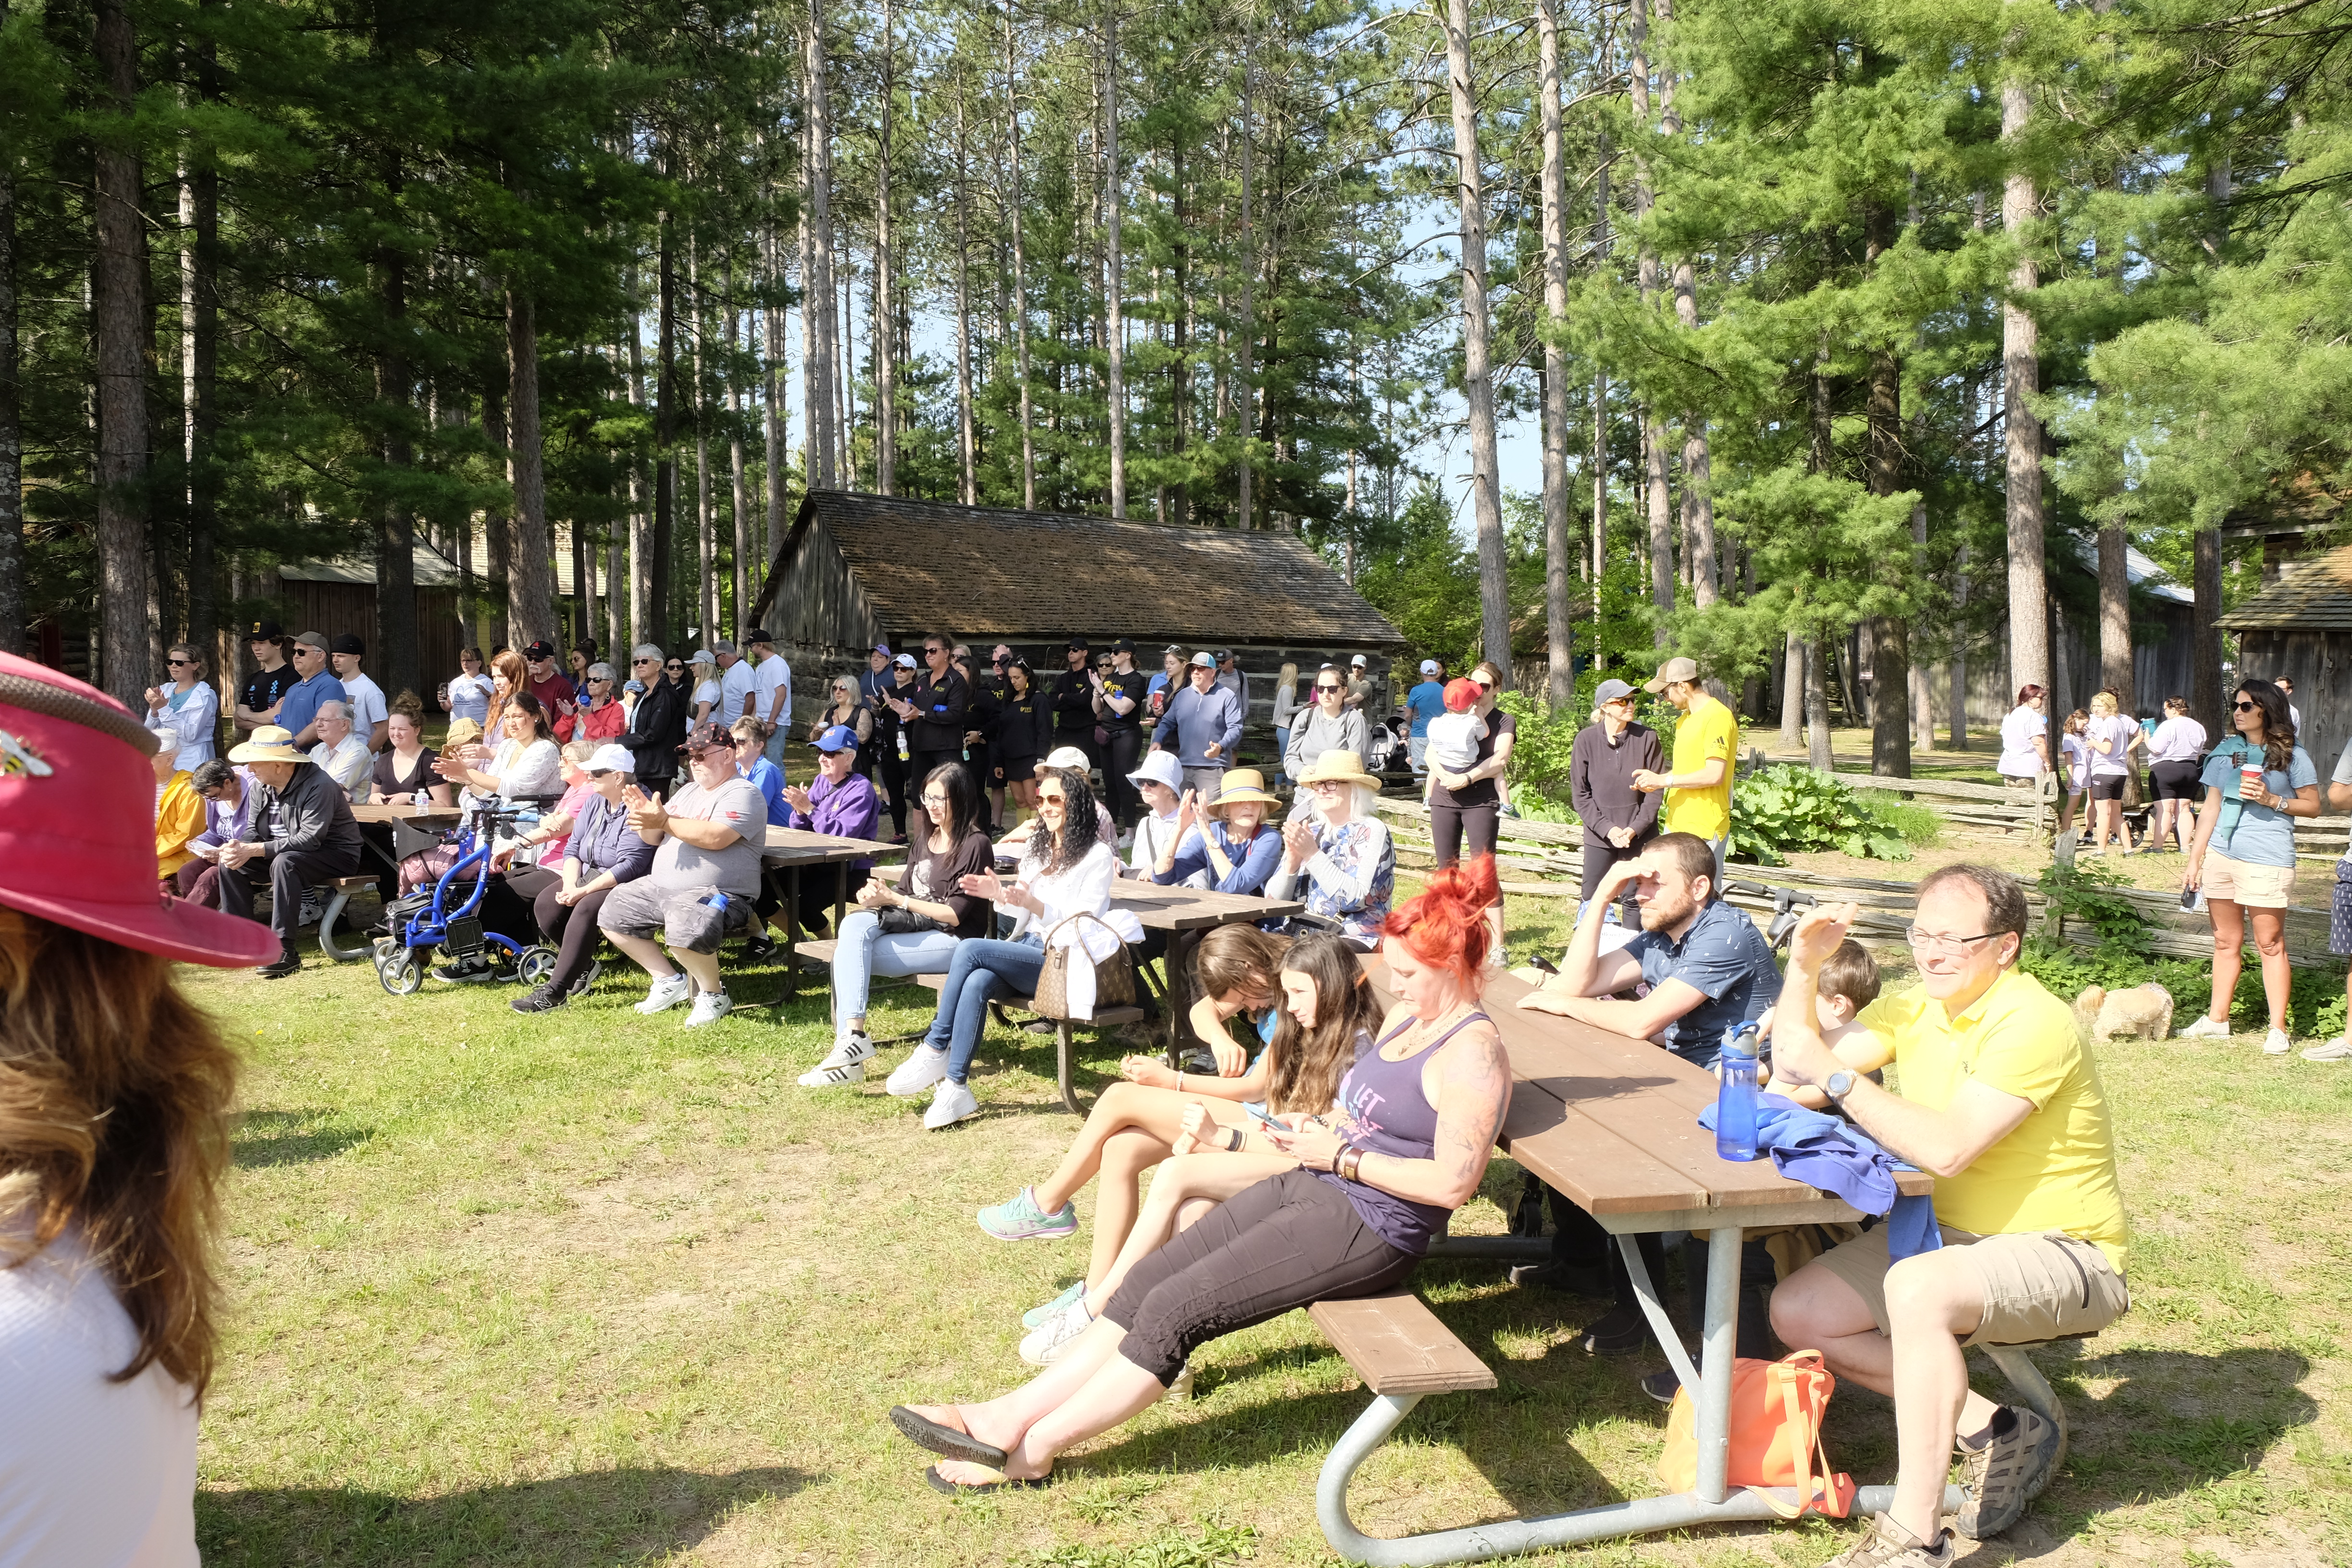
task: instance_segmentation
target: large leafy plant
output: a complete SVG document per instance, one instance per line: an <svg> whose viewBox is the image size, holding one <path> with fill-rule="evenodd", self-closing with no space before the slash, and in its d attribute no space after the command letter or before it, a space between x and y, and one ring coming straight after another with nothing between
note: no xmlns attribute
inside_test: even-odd
<svg viewBox="0 0 2352 1568"><path fill-rule="evenodd" d="M1764 865L1780 864L1788 852L1836 851L1858 858L1899 860L1911 858L1905 838L1876 823L1851 787L1802 766L1780 765L1760 768L1735 782L1729 858Z"/></svg>

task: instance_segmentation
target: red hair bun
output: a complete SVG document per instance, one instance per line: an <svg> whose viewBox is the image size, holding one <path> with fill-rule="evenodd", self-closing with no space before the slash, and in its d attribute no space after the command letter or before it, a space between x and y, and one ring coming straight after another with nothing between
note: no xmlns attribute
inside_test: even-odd
<svg viewBox="0 0 2352 1568"><path fill-rule="evenodd" d="M1381 926L1384 936L1405 943L1423 963L1451 969L1465 987L1473 987L1484 969L1492 934L1482 911L1500 901L1496 860L1487 853L1432 872L1423 891L1394 909Z"/></svg>

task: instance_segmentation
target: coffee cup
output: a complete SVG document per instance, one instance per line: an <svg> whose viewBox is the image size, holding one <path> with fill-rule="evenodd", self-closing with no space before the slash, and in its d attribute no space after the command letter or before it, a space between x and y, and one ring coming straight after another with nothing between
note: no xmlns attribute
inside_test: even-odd
<svg viewBox="0 0 2352 1568"><path fill-rule="evenodd" d="M2241 799L2247 799L2263 789L2264 770L2261 763L2252 763L2242 765Z"/></svg>

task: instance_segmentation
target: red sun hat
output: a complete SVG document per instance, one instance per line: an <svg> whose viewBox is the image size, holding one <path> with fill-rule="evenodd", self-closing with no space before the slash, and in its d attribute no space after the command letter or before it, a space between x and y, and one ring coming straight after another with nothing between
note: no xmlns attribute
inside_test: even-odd
<svg viewBox="0 0 2352 1568"><path fill-rule="evenodd" d="M221 967L265 964L278 954L278 943L268 927L160 895L154 838L154 740L140 721L120 703L85 683L20 658L0 653L0 904L120 944L173 959Z"/></svg>

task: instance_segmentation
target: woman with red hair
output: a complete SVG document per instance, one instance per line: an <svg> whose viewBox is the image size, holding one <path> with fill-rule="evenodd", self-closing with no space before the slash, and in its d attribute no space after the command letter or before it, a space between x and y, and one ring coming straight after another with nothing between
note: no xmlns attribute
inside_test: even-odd
<svg viewBox="0 0 2352 1568"><path fill-rule="evenodd" d="M1136 1265L1099 1315L1041 1376L987 1404L893 1407L890 1417L907 1437L947 1459L927 1473L932 1488L950 1496L1045 1482L1059 1452L1124 1422L1163 1397L1193 1350L1211 1340L1315 1301L1374 1295L1402 1281L1457 1207L1476 1192L1508 1103L1511 1072L1497 1033L1477 1003L1489 935L1482 912L1496 895L1492 856L1435 872L1425 889L1387 917L1382 951L1390 987L1402 998L1341 1081L1334 1116L1265 1131L1297 1165L1240 1192Z"/></svg>

